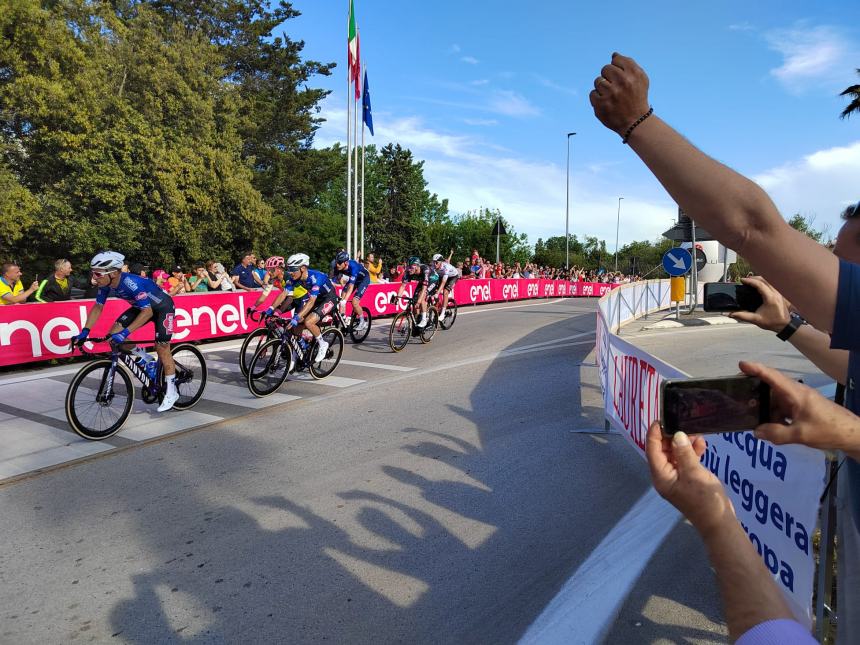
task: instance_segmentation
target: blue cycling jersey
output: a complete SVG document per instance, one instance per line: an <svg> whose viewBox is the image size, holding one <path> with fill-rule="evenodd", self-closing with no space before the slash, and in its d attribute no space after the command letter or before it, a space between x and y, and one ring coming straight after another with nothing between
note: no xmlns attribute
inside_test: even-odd
<svg viewBox="0 0 860 645"><path fill-rule="evenodd" d="M326 295L334 291L334 286L329 277L323 273L319 271L308 269L306 280L297 279L299 280L288 279L285 284L284 289L287 295L292 295L294 286L303 286L307 291L309 296L318 297Z"/></svg>
<svg viewBox="0 0 860 645"><path fill-rule="evenodd" d="M96 294L96 303L104 305L108 297L112 296L127 300L134 308L143 309L149 307L159 309L163 307L172 306L172 298L151 280L134 274L122 273L117 287L113 288L109 286L100 288Z"/></svg>
<svg viewBox="0 0 860 645"><path fill-rule="evenodd" d="M349 277L347 284L354 284L359 283L366 279L371 278L365 266L355 260L349 260L347 269L337 271L339 275L348 275Z"/></svg>

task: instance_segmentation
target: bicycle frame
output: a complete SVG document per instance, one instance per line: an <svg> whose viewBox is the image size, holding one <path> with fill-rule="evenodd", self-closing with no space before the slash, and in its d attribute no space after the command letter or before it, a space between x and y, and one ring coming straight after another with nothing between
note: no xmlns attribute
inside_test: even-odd
<svg viewBox="0 0 860 645"><path fill-rule="evenodd" d="M103 400L108 396L108 392L112 393L115 373L120 361L153 397L157 397L161 389L158 377L163 369L160 359L156 358L157 362L156 379L151 379L145 370L140 367L132 354L124 351L117 344L111 343L110 358L112 367L106 372L97 397L99 401ZM106 338L93 338L88 341L96 343L107 340ZM85 354L93 354L96 352L90 352L81 346L81 352Z"/></svg>

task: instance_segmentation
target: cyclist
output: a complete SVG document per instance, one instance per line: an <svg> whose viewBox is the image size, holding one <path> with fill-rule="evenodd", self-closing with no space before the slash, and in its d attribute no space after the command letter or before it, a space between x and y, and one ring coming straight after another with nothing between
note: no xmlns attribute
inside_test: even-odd
<svg viewBox="0 0 860 645"><path fill-rule="evenodd" d="M156 352L164 368L167 389L158 411L163 412L171 409L179 397L175 383L175 365L170 350L170 341L172 336L175 311L172 298L149 279L123 272L124 255L113 251L97 253L91 260L91 280L98 288L96 303L88 315L85 325L79 334L71 339L72 346L83 344L89 335L91 327L98 321L108 297L115 296L125 300L132 305L116 321L108 332L112 341L141 359L148 360L148 354L133 342L127 342L128 335L152 320L155 328Z"/></svg>
<svg viewBox="0 0 860 645"><path fill-rule="evenodd" d="M284 291L288 296L294 295L296 287L301 287L307 291L306 298L298 311L293 314L290 324L298 335L303 327L306 327L317 340L318 348L314 359L314 363L319 363L325 358L329 345L322 337L321 332L317 323L337 305L338 299L334 286L329 277L324 273L309 268L309 258L306 254L300 253L290 256L287 261L285 269L289 277L284 287Z"/></svg>
<svg viewBox="0 0 860 645"><path fill-rule="evenodd" d="M351 298L353 310L353 318L358 320L357 331L362 331L366 328L367 324L360 301L370 284L370 274L362 264L352 259L346 251L340 251L335 257L335 269L336 279L343 275L348 278L341 296L341 303L345 305Z"/></svg>
<svg viewBox="0 0 860 645"><path fill-rule="evenodd" d="M428 265L422 264L419 257L415 256L411 256L407 261L407 268L404 274L396 296L392 296L391 302L399 301L409 281L414 280L417 282L415 289L414 296L415 304L418 308L420 312L419 318L416 322L416 327L422 328L426 326L427 322L427 288L431 281L431 275L433 272Z"/></svg>
<svg viewBox="0 0 860 645"><path fill-rule="evenodd" d="M457 268L450 264L450 254L447 260L443 259L442 255L437 253L433 257L434 270L439 279L436 289L428 289L428 295L431 295L437 288L441 294L442 300L442 307L439 318L444 319L447 308L448 298L460 276L460 272Z"/></svg>

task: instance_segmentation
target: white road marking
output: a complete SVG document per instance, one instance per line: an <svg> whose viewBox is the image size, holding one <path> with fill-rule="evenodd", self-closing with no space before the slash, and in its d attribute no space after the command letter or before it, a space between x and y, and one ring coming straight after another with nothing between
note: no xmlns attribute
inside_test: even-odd
<svg viewBox="0 0 860 645"><path fill-rule="evenodd" d="M258 409L298 399L302 397L277 392L262 398L255 397L247 387L208 381L203 395L203 399L231 404L248 408Z"/></svg>
<svg viewBox="0 0 860 645"><path fill-rule="evenodd" d="M310 375L306 373L300 373L296 374L291 374L287 379L291 381L300 381L313 384L321 385L338 388L347 388L367 382L365 380L334 376L329 376L323 379L315 379Z"/></svg>
<svg viewBox="0 0 860 645"><path fill-rule="evenodd" d="M392 371L398 371L407 372L415 370L417 368L394 365L390 365L341 359L340 364L342 364Z"/></svg>
<svg viewBox="0 0 860 645"><path fill-rule="evenodd" d="M641 572L680 518L680 513L653 490L649 489L616 525L566 583L520 640L521 645L588 644L602 642Z"/></svg>

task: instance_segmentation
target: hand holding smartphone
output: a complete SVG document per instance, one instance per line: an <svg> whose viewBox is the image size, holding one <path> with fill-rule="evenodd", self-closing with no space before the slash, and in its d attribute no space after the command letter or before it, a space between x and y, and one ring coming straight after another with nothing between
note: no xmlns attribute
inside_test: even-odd
<svg viewBox="0 0 860 645"><path fill-rule="evenodd" d="M689 434L736 432L750 430L770 420L770 386L757 377L743 376L678 380L666 380L661 384L662 426L664 435L671 436L679 430Z"/></svg>
<svg viewBox="0 0 860 645"><path fill-rule="evenodd" d="M754 312L762 306L763 300L758 290L751 286L742 284L713 282L704 284L704 311L711 312L728 312L744 310Z"/></svg>

